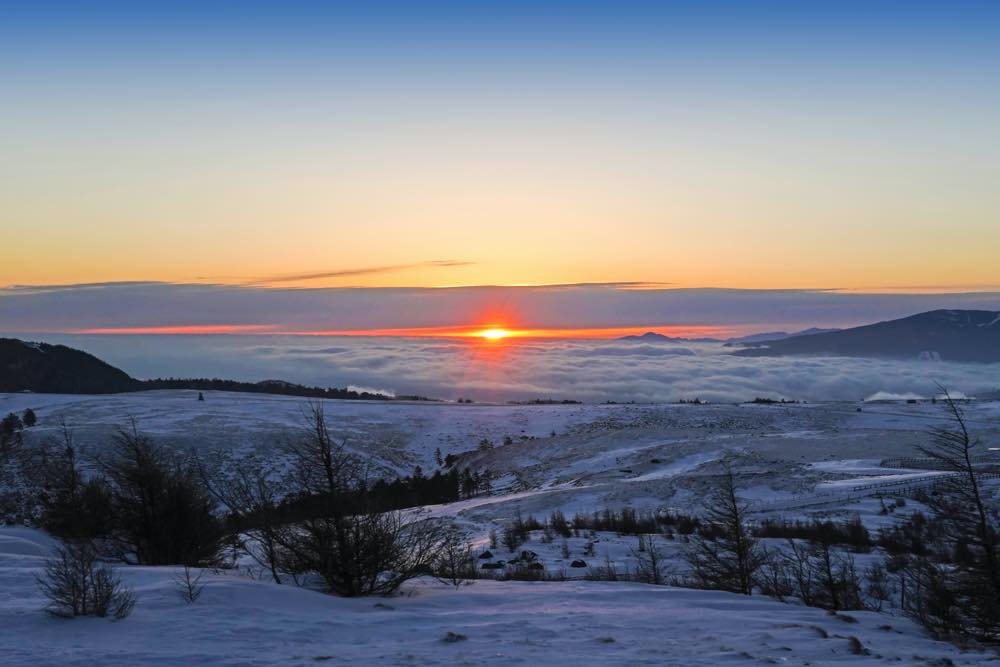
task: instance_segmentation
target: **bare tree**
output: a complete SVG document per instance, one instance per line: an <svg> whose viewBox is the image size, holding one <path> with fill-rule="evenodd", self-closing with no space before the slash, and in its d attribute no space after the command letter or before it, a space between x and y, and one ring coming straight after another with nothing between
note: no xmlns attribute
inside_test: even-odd
<svg viewBox="0 0 1000 667"><path fill-rule="evenodd" d="M900 606L904 612L937 636L944 638L961 638L969 635L966 619L960 607L962 603L953 580L951 568L946 565L935 563L925 557L900 558L896 568L900 585Z"/></svg>
<svg viewBox="0 0 1000 667"><path fill-rule="evenodd" d="M791 570L786 563L787 555L779 550L769 550L762 547L762 564L757 577L757 585L763 594L781 601L796 594L796 583L793 579Z"/></svg>
<svg viewBox="0 0 1000 667"><path fill-rule="evenodd" d="M509 524L504 526L501 536L501 540L502 544L507 551L513 555L517 550L524 542L522 531L514 524Z"/></svg>
<svg viewBox="0 0 1000 667"><path fill-rule="evenodd" d="M877 562L872 564L865 570L864 579L864 597L865 606L872 611L881 612L885 605L889 604L894 597L896 590L884 566Z"/></svg>
<svg viewBox="0 0 1000 667"><path fill-rule="evenodd" d="M760 589L767 595L780 599L793 596L799 598L804 604L834 610L863 608L862 599L861 580L852 555L834 549L830 542L801 542L789 538L784 548L767 552L759 576Z"/></svg>
<svg viewBox="0 0 1000 667"><path fill-rule="evenodd" d="M919 447L922 453L938 462L943 468L952 472L929 498L929 503L936 512L954 549L961 549L967 554L950 572L938 572L956 596L956 606L963 618L963 632L983 641L995 641L1000 638L1000 520L996 507L984 493L981 476L975 464L976 452L982 447L981 442L970 434L966 417L959 403L951 397L947 390L939 386L951 426L931 429L929 445Z"/></svg>
<svg viewBox="0 0 1000 667"><path fill-rule="evenodd" d="M53 615L67 618L89 615L103 617L110 615L121 620L129 615L135 603L135 594L121 582L109 565L99 562L97 551L90 542L62 543L56 548L53 557L47 561L42 574L36 578L37 585L50 602L46 610Z"/></svg>
<svg viewBox="0 0 1000 667"><path fill-rule="evenodd" d="M204 589L204 584L202 583L203 573L201 570L196 572L189 566L185 565L180 573L175 576L174 580L177 586L179 594L184 601L189 604L196 602L200 597Z"/></svg>
<svg viewBox="0 0 1000 667"><path fill-rule="evenodd" d="M121 559L142 564L159 565L169 564L210 565L218 561L224 537L222 526L214 512L216 504L198 478L197 467L179 457L140 432L133 420L128 427L119 429L113 440L110 454L100 462L112 495L115 524L111 538Z"/></svg>
<svg viewBox="0 0 1000 667"><path fill-rule="evenodd" d="M42 509L41 524L46 530L59 538L78 541L101 539L110 534L114 514L110 489L104 480L98 477L86 478L78 458L72 431L63 421L60 426L60 436L48 442L42 451L44 455L43 465L37 466L38 499Z"/></svg>
<svg viewBox="0 0 1000 667"><path fill-rule="evenodd" d="M650 535L640 535L637 548L631 548L631 554L636 561L635 579L648 584L662 585L666 583L666 574L664 570L664 556Z"/></svg>
<svg viewBox="0 0 1000 667"><path fill-rule="evenodd" d="M421 574L430 574L439 551L449 540L449 530L443 521L427 517L418 512L383 511L374 505L368 482L367 469L358 458L348 451L346 443L337 441L331 436L321 405L312 405L308 414L308 427L298 439L288 443L286 450L293 460L294 497L308 500L306 516L275 536L281 559L281 570L297 575L316 574L329 592L349 596L391 593L406 581Z"/></svg>
<svg viewBox="0 0 1000 667"><path fill-rule="evenodd" d="M0 461L6 460L12 457L23 444L23 439L22 432L25 426L20 416L10 412L8 415L0 419Z"/></svg>
<svg viewBox="0 0 1000 667"><path fill-rule="evenodd" d="M704 528L693 537L685 554L694 584L699 587L723 590L750 595L754 587L756 574L763 561L763 554L756 538L751 534L746 525L747 504L739 499L736 493L735 475L728 468L724 474L720 485L709 501L709 507L704 516Z"/></svg>
<svg viewBox="0 0 1000 667"><path fill-rule="evenodd" d="M476 576L475 562L471 546L466 535L453 527L448 530L444 541L440 546L435 559L434 570L435 575L439 581L458 587L471 583Z"/></svg>
<svg viewBox="0 0 1000 667"><path fill-rule="evenodd" d="M862 608L860 582L853 555L836 551L828 541L814 542L807 551L808 557L807 564L812 570L811 580L816 585L812 596L815 605L834 610Z"/></svg>
<svg viewBox="0 0 1000 667"><path fill-rule="evenodd" d="M203 482L211 494L228 510L237 530L250 539L243 542L243 551L261 567L267 570L275 583L283 583L279 568L282 555L280 549L281 533L288 530L280 515L279 507L283 494L284 483L277 469L265 464L253 456L249 456L222 470L211 475L199 461L199 468Z"/></svg>

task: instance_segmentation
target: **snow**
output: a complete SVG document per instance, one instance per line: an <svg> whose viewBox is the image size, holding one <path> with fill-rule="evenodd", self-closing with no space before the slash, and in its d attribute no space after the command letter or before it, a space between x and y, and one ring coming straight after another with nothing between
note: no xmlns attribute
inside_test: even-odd
<svg viewBox="0 0 1000 667"><path fill-rule="evenodd" d="M816 610L754 597L625 583L575 581L534 583L480 581L456 591L430 580L419 580L391 599L339 599L290 586L277 586L235 571L206 574L207 591L195 605L184 605L173 587L174 568L122 567L122 575L140 595L135 613L121 623L99 619L58 620L47 617L32 578L54 541L29 528L0 528L0 651L6 664L192 665L323 664L648 664L713 665L727 662L813 664L883 660L911 664L947 657L957 664L982 664L987 658L929 640L919 628L897 616L850 612L859 622L851 625ZM462 465L493 472L505 492L422 509L430 515L455 519L479 549L517 513L542 519L558 508L569 517L610 507L699 513L724 463L738 473L740 497L753 503L754 518L859 517L869 529L887 526L921 507L911 500L887 514L882 501L855 487L930 480L941 471L881 466L883 459L918 456L928 427L944 423L940 404L867 403L859 413L854 403L764 405L468 405L390 402L322 401L334 433L388 474L406 474L416 465L435 471L434 451L463 455ZM247 453L276 456L275 445L300 425L308 402L294 397L211 392L199 403L196 392L159 391L103 396L0 394L0 414L34 408L40 424L28 431L30 440L54 436L62 419L72 427L84 459L100 453L114 428L134 416L139 427L169 446L211 454L221 464ZM618 567L634 569L637 537L585 532L565 539L570 557L562 556L563 538L545 543L537 532L525 547L536 552L547 571L578 579L587 571L568 567L575 558L600 567L607 558ZM966 406L969 422L986 444L1000 443L1000 402L976 401ZM655 541L673 568L678 563L683 542L658 536ZM857 636L873 655L856 657L847 650L849 635ZM453 643L441 641L449 631L469 637ZM484 437L495 446L478 450Z"/></svg>
<svg viewBox="0 0 1000 667"><path fill-rule="evenodd" d="M336 598L308 590L251 579L233 572L205 573L206 588L200 598L190 606L181 600L173 580L178 568L123 567L118 571L135 590L139 600L132 616L121 621L94 618L67 620L48 617L32 580L43 559L39 554L0 546L0 626L0 648L6 665L122 666L145 665L227 666L344 664L423 665L508 665L513 664L592 665L614 664L701 665L776 663L824 665L894 662L912 664L948 659L959 665L983 665L994 659L985 653L963 653L949 645L929 639L910 621L867 612L850 612L853 623L816 609L781 603L766 598L631 583L589 582L528 583L483 581L457 589L424 578L409 584L401 595L388 598ZM0 529L1 544L33 543L39 551L48 547L48 537L22 529ZM857 637L871 656L855 656L849 650L849 636Z"/></svg>
<svg viewBox="0 0 1000 667"><path fill-rule="evenodd" d="M207 451L223 449L230 452L273 451L275 444L291 430L301 427L310 400L297 397L244 393L204 391L205 402L196 401L197 391L165 390L99 396L39 394L0 394L0 415L32 408L37 412L40 424L36 433L54 435L61 418L73 427L77 441L84 446L100 446L100 440L133 417L143 430L168 443L188 449ZM345 401L321 400L336 437L374 449L386 469L406 474L416 465L435 468L434 451L439 448L445 455L475 448L484 437L499 445L505 437L547 437L552 431L563 432L572 424L589 420L606 411L599 407L563 405L523 406L466 405L372 401Z"/></svg>
<svg viewBox="0 0 1000 667"><path fill-rule="evenodd" d="M816 486L817 490L828 490L851 489L876 482L883 483L889 483L909 481L925 481L931 478L949 474L943 471L915 471L907 473L886 474L852 478L840 479L821 483Z"/></svg>
<svg viewBox="0 0 1000 667"><path fill-rule="evenodd" d="M498 487L515 494L474 500L468 506L433 510L475 516L479 534L517 509L543 517L556 508L568 513L623 506L653 509L665 506L698 513L723 459L743 477L741 494L761 508L786 511L829 498L830 491L853 503L859 498L845 496L854 486L930 478L935 471L882 468L881 459L919 456L915 446L926 441L926 429L945 422L941 405L893 403L869 404L859 413L853 403L758 405L506 405L341 401L321 401L334 433L388 476L408 473L418 464L427 472L437 469L435 454L464 454L460 465L493 472ZM55 437L60 422L65 419L85 460L100 453L113 429L134 417L138 426L169 446L199 452L220 465L251 452L265 457L278 455L275 448L301 425L309 402L295 397L208 391L202 403L192 391L157 391L103 396L0 394L0 413L34 408L40 424L29 431L33 440ZM970 423L987 443L1000 440L1000 402L978 401L966 405ZM489 439L495 447L478 452L482 439Z"/></svg>
<svg viewBox="0 0 1000 667"><path fill-rule="evenodd" d="M681 458L669 464L661 466L651 471L639 476L628 478L628 481L634 482L645 481L653 479L659 479L687 472L703 464L720 458L722 453L719 451L710 451L695 454Z"/></svg>

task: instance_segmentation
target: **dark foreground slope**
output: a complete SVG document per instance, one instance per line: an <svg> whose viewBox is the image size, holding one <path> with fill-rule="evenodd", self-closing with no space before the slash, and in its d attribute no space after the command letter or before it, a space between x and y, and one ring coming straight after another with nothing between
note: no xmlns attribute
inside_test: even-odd
<svg viewBox="0 0 1000 667"><path fill-rule="evenodd" d="M804 336L769 342L733 353L739 356L828 355L838 356L939 359L949 361L982 362L1000 362L1000 312L976 310L935 310L899 319L832 332Z"/></svg>
<svg viewBox="0 0 1000 667"><path fill-rule="evenodd" d="M49 393L115 393L140 389L142 384L124 372L85 352L64 346L41 343L28 343L16 339L0 338L0 392L31 391Z"/></svg>

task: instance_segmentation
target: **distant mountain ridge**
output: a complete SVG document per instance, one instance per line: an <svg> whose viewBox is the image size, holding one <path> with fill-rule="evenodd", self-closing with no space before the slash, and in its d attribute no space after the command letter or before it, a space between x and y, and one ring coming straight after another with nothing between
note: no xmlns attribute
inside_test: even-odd
<svg viewBox="0 0 1000 667"><path fill-rule="evenodd" d="M633 342L649 342L653 343L662 342L722 342L721 340L713 338L696 338L674 337L669 336L655 332L650 331L639 335L628 335L617 339L617 340Z"/></svg>
<svg viewBox="0 0 1000 667"><path fill-rule="evenodd" d="M990 363L1000 361L1000 312L980 310L934 310L898 319L831 332L799 336L780 340L757 343L752 347L734 352L738 356L830 355L835 356L902 358Z"/></svg>
<svg viewBox="0 0 1000 667"><path fill-rule="evenodd" d="M722 343L730 347L789 338L800 336L839 331L839 329L823 329L815 327L796 332L775 331L752 334L746 336L723 339L707 337L695 338L673 337L651 331L638 335L630 335L619 338L618 340L634 342L677 342L686 343L695 342Z"/></svg>

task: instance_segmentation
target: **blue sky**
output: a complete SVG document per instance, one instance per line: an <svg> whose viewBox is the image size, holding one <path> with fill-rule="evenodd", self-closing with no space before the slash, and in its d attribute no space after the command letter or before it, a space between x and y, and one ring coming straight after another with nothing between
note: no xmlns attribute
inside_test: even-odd
<svg viewBox="0 0 1000 667"><path fill-rule="evenodd" d="M0 24L0 82L6 94L0 113L0 224L23 248L0 267L0 285L149 280L240 284L255 276L339 273L356 277L303 282L303 286L381 287L651 281L690 287L770 288L955 286L975 290L1000 284L994 249L999 246L1000 107L1000 5L986 2L428 3L36 3L5 6ZM408 265L410 270L357 277L357 268Z"/></svg>

